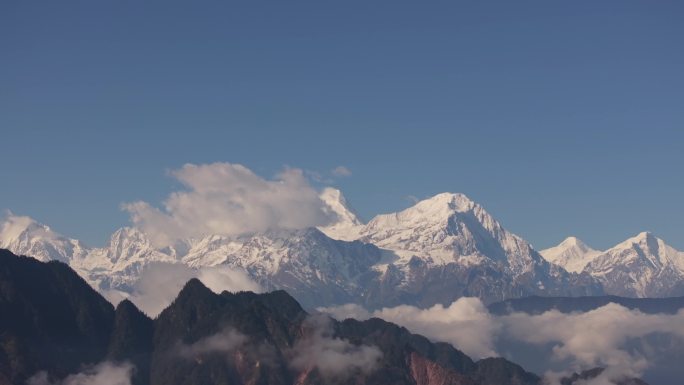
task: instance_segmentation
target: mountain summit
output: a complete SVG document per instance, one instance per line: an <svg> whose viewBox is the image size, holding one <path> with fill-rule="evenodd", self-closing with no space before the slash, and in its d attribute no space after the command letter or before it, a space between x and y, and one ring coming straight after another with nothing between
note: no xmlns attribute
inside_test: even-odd
<svg viewBox="0 0 684 385"><path fill-rule="evenodd" d="M537 262L543 263L526 241L508 232L481 206L462 194L443 193L419 202L412 207L396 213L380 215L374 218L360 231L361 239L396 252L401 257L417 257L433 263L442 265L451 263L470 264L478 264L487 259L503 263L516 274L520 274Z"/></svg>
<svg viewBox="0 0 684 385"><path fill-rule="evenodd" d="M663 297L684 295L684 253L677 250L670 246L650 232L642 232L605 251L597 251L587 247L579 241L574 243L565 241L559 245L541 252L546 259L570 271L584 272L592 276L601 283L608 294L630 297Z"/></svg>
<svg viewBox="0 0 684 385"><path fill-rule="evenodd" d="M358 231L363 224L354 211L347 202L344 196L340 190L328 187L324 189L320 195L321 200L325 203L329 212L335 215L337 220L332 223L319 229L332 238L343 240L352 240L358 238Z"/></svg>
<svg viewBox="0 0 684 385"><path fill-rule="evenodd" d="M541 255L550 262L561 266L571 272L579 273L585 268L587 264L593 260L603 252L591 248L578 238L572 236L567 238L558 245L554 247L539 251Z"/></svg>
<svg viewBox="0 0 684 385"><path fill-rule="evenodd" d="M30 217L24 216L19 216L9 213L0 225L0 248L9 249L19 254L30 255L42 261L57 260L65 262L70 260L75 257L82 257L86 252L87 248L79 241L65 237L55 232L49 227L36 221Z"/></svg>

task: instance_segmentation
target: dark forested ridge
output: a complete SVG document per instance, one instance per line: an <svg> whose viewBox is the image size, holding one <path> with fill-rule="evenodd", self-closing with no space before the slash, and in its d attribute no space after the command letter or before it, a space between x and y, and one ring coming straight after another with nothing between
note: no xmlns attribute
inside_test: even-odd
<svg viewBox="0 0 684 385"><path fill-rule="evenodd" d="M500 357L474 361L447 343L436 343L396 325L376 318L365 321L347 320L338 322L321 315L310 315L284 290L259 295L249 292L215 294L194 278L188 282L171 305L152 321L129 301L123 301L115 309L65 264L57 262L43 263L28 257L19 257L0 249L0 385L24 384L37 373L42 372L46 383L57 383L67 376L104 362L113 364L128 363L133 365L131 381L135 385L228 384L323 384L512 385L541 384L540 377Z"/></svg>

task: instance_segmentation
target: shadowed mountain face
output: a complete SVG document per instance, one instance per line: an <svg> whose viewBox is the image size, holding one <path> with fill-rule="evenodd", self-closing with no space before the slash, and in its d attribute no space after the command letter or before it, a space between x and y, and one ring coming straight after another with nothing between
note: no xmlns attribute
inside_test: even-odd
<svg viewBox="0 0 684 385"><path fill-rule="evenodd" d="M114 308L71 269L67 265L60 262L43 263L29 257L17 257L8 251L0 249L0 384L19 384L30 375L40 370L48 370L56 376L64 376L75 371L83 364L95 363L105 356L114 321Z"/></svg>
<svg viewBox="0 0 684 385"><path fill-rule="evenodd" d="M379 319L335 321L324 316L307 314L295 300L282 290L260 295L249 292L215 294L195 279L188 282L173 303L152 321L128 301L121 302L116 310L65 264L57 262L44 263L27 257L18 257L5 250L0 250L0 385L23 384L41 370L48 381L56 381L103 362L133 364L131 383L155 385L194 384L391 384L539 384L537 376L504 359L491 359L475 362L448 344L432 342L403 328Z"/></svg>
<svg viewBox="0 0 684 385"><path fill-rule="evenodd" d="M308 315L293 298L283 291L259 295L247 292L214 294L197 280L190 280L176 299L155 321L154 346L150 384L244 383L253 384L496 384L538 384L540 378L503 359L495 359L498 365L490 365L489 360L475 362L448 344L432 342L403 328L376 318L361 322L350 318L340 323L319 315Z"/></svg>

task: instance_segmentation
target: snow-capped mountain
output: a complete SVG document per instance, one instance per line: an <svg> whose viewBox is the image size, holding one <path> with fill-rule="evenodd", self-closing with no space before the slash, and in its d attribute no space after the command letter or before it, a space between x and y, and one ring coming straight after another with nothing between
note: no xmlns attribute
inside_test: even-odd
<svg viewBox="0 0 684 385"><path fill-rule="evenodd" d="M587 264L591 262L603 252L590 247L578 238L571 236L562 241L559 245L546 249L540 251L540 253L547 261L561 266L570 272L579 273L583 271Z"/></svg>
<svg viewBox="0 0 684 385"><path fill-rule="evenodd" d="M155 248L144 233L137 229L128 227L117 230L111 237L107 245L101 248L88 248L81 246L80 242L72 240L52 231L47 227L27 217L8 216L1 226L0 247L9 249L18 254L34 256L42 260L59 260L67 263L95 288L104 293L112 291L130 293L147 266L156 263L181 263L194 268L222 265L238 268L247 272L262 287L269 290L284 289L296 296L305 304L312 307L324 304L347 303L363 298L365 289L378 274L371 267L381 259L381 250L373 245L356 241L343 241L330 238L317 229L287 230L233 237L213 235L162 249Z"/></svg>
<svg viewBox="0 0 684 385"><path fill-rule="evenodd" d="M0 248L8 249L18 254L29 255L41 261L57 260L67 262L73 258L77 258L81 257L87 253L87 248L80 241L65 237L53 231L47 226L39 223L27 216L17 216L10 213L6 217L4 222L0 224Z"/></svg>
<svg viewBox="0 0 684 385"><path fill-rule="evenodd" d="M151 263L177 263L178 259L173 249L159 250L155 249L145 234L136 228L124 227L113 233L106 247L89 249L82 258L73 258L68 262L72 267L89 281L92 285L100 290L114 290L129 291L132 287L146 266Z"/></svg>
<svg viewBox="0 0 684 385"><path fill-rule="evenodd" d="M517 297L536 294L545 295L586 295L600 293L601 289L594 281L585 275L570 274L564 270L550 264L539 255L528 242L504 229L483 207L462 194L443 193L419 202L410 208L399 212L377 216L359 230L359 239L392 252L394 258L381 261L374 267L382 273L379 286L372 295L384 297L378 300L371 298L369 303L396 304L409 302L426 306L436 303L448 303L461 296L478 296L486 302L492 302L504 298Z"/></svg>
<svg viewBox="0 0 684 385"><path fill-rule="evenodd" d="M323 303L345 303L354 302L363 297L365 289L377 274L370 268L381 259L381 251L373 245L356 241L351 242L332 239L317 229L309 228L301 230L273 231L265 233L233 238L210 236L195 244L182 261L192 267L226 265L247 271L252 278L267 290L284 289L309 306L319 306Z"/></svg>
<svg viewBox="0 0 684 385"><path fill-rule="evenodd" d="M394 251L405 261L415 256L437 265L452 263L459 263L465 265L479 264L486 260L490 260L506 264L514 274L520 274L528 269L540 259L527 242L503 229L499 223L480 206L462 194L443 193L419 202L414 206L400 212L376 216L360 230L360 236L363 240Z"/></svg>
<svg viewBox="0 0 684 385"><path fill-rule="evenodd" d="M328 211L336 216L337 220L327 226L318 228L331 238L343 240L353 240L358 238L360 229L363 227L363 224L354 211L349 205L340 190L332 188L325 188L320 195L321 200L325 203Z"/></svg>
<svg viewBox="0 0 684 385"><path fill-rule="evenodd" d="M600 280L608 293L617 295L639 297L653 297L676 296L684 295L684 253L676 250L649 232L643 232L604 252L585 267L585 271Z"/></svg>
<svg viewBox="0 0 684 385"><path fill-rule="evenodd" d="M606 293L616 295L631 297L655 297L678 296L684 295L684 253L676 250L649 232L643 232L605 251L597 251L585 246L570 245L565 241L558 246L542 251L545 258L567 269L585 272L601 282Z"/></svg>
<svg viewBox="0 0 684 385"><path fill-rule="evenodd" d="M444 193L425 200L401 212L379 215L364 225L348 206L339 190L325 189L320 197L338 218L338 222L319 229L276 231L230 237L211 233L198 239L189 239L163 249L155 248L144 233L134 228L123 228L114 233L106 247L85 249L80 243L52 232L45 226L29 221L31 225L21 226L27 219L8 218L3 227L1 244L18 253L66 261L95 287L103 291L114 290L129 292L148 264L157 262L180 263L194 268L225 265L242 269L266 289L282 288L288 290L309 307L354 302L373 308L406 304L428 306L438 303L448 304L460 296L477 296L488 302L529 295L589 295L602 293L600 285L586 274L573 274L544 260L528 242L506 230L478 204L461 194Z"/></svg>

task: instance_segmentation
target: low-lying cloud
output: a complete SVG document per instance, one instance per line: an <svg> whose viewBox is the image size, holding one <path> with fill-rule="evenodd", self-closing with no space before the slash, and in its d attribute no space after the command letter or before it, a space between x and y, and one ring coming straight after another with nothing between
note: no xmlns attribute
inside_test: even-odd
<svg viewBox="0 0 684 385"><path fill-rule="evenodd" d="M214 353L228 353L233 351L246 343L248 339L245 335L231 328L227 328L219 333L209 336L189 345L185 344L180 344L178 348L179 355L185 358L193 358L203 354Z"/></svg>
<svg viewBox="0 0 684 385"><path fill-rule="evenodd" d="M264 179L242 165L227 163L215 163L200 165L188 164L169 173L185 186L186 190L173 192L163 203L163 209L156 208L146 202L141 201L124 204L123 208L130 213L132 222L139 228L146 233L155 246L162 247L170 245L178 240L201 237L208 234L234 236L276 229L297 229L328 224L333 218L324 210L325 205L319 197L319 193L310 185L302 170L291 168L285 169L272 180Z"/></svg>
<svg viewBox="0 0 684 385"><path fill-rule="evenodd" d="M27 380L27 385L130 385L134 367L131 363L114 363L106 361L75 374L70 375L61 380L50 380L48 373L44 371L39 372Z"/></svg>
<svg viewBox="0 0 684 385"><path fill-rule="evenodd" d="M346 340L338 338L333 336L331 319L322 315L315 315L307 318L304 323L305 335L295 343L293 347L283 352L283 356L291 368L303 371L315 369L325 378L344 378L355 373L369 373L376 367L382 355L381 351L375 346L355 345ZM238 350L244 355L266 364L276 363L278 355L274 346L265 341L260 342L252 341L245 335L231 327L227 327L220 332L201 339L194 343L188 344L179 343L176 351L179 356L191 360L206 354L221 354L228 355Z"/></svg>
<svg viewBox="0 0 684 385"><path fill-rule="evenodd" d="M630 349L629 344L656 334L666 334L684 341L684 309L676 314L647 314L612 303L585 313L563 313L553 310L537 315L518 313L502 316L495 316L489 313L486 307L477 298L460 298L447 307L439 305L426 309L421 309L411 306L401 306L370 312L356 305L346 305L333 308L318 308L338 319L379 317L406 327L412 331L426 336L434 340L448 342L472 357L477 358L498 355L497 344L500 340L516 341L543 349L550 345L552 360L568 365L568 369L579 371L597 367L606 367L605 371L586 384L596 385L611 384L626 377L638 377L652 364L654 352ZM549 372L548 381L552 383L561 376Z"/></svg>
<svg viewBox="0 0 684 385"><path fill-rule="evenodd" d="M323 377L344 377L357 372L368 373L375 369L383 354L376 346L355 345L346 340L334 337L332 333L331 322L328 317L319 315L309 317L305 324L310 331L309 335L297 342L291 353L290 366L299 370L306 370L315 367Z"/></svg>
<svg viewBox="0 0 684 385"><path fill-rule="evenodd" d="M208 288L217 293L224 291L236 292L243 291L262 292L262 288L255 282L250 277L246 272L233 267L223 266L205 267L194 269L183 264L161 263L151 263L145 267L142 273L134 285L133 289L129 295L123 295L119 293L105 293L111 302L117 302L126 297L149 316L155 317L174 300L186 282L193 278L197 278Z"/></svg>
<svg viewBox="0 0 684 385"><path fill-rule="evenodd" d="M479 299L463 297L455 301L449 306L445 307L439 304L427 309L421 309L413 306L403 305L392 308L386 308L370 313L358 305L345 305L333 308L318 308L319 311L330 314L335 318L340 319L348 318L365 319L376 317L404 326L413 332L424 335L432 339L451 343L470 356L478 358L482 358L496 355L494 344L494 339L500 328L499 324Z"/></svg>
<svg viewBox="0 0 684 385"><path fill-rule="evenodd" d="M627 349L627 343L658 333L665 333L677 338L684 338L684 309L675 315L665 314L647 314L612 303L597 309L582 313L565 314L556 310L548 311L539 315L529 315L522 313L515 313L501 318L505 334L510 338L541 346L551 342L555 344L552 351L553 358L559 361L570 361L576 369L603 367L609 368L593 381L597 384L607 381L612 381L621 377L639 377L651 362L646 352L632 352Z"/></svg>

